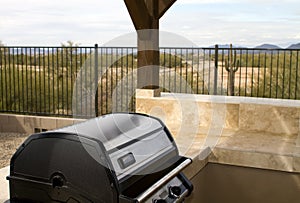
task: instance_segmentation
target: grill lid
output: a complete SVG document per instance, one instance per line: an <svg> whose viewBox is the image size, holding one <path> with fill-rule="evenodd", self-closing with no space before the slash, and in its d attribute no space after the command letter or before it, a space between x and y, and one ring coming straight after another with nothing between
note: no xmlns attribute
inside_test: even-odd
<svg viewBox="0 0 300 203"><path fill-rule="evenodd" d="M24 142L11 159L11 172L8 178L10 182L10 194L12 200L28 200L36 202L47 202L51 201L68 202L76 201L81 202L116 202L120 199L129 199L129 202L144 198L154 191L152 186L157 183L163 184L160 179L168 180L182 170L179 166L186 165L190 163L186 158L179 156L177 148L171 135L167 128L159 119L141 114L116 113L88 120L84 122L60 129L32 135Z"/></svg>

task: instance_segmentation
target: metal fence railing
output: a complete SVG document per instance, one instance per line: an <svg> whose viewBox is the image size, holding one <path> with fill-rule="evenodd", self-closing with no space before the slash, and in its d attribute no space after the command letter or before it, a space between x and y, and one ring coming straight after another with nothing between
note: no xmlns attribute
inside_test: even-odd
<svg viewBox="0 0 300 203"><path fill-rule="evenodd" d="M133 47L100 47L96 45L92 47L0 47L0 112L22 114L56 116L90 117L108 113L114 111L135 111L135 101L134 97L137 78L137 49ZM163 90L176 93L207 94L258 97L290 99L300 99L299 50L289 49L259 49L237 48L221 48L217 46L213 48L160 48L160 85Z"/></svg>
<svg viewBox="0 0 300 203"><path fill-rule="evenodd" d="M254 49L236 48L232 50L232 66L228 67L229 62L228 58L230 55L230 49L219 49L218 71L219 79L218 83L219 93L224 95L259 97L270 98L289 99L300 100L299 62L300 58L299 53L300 50L288 49Z"/></svg>

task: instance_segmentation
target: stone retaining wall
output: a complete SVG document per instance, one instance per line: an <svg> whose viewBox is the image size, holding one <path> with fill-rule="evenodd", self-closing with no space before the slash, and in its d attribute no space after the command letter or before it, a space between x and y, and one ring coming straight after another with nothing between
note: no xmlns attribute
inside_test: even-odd
<svg viewBox="0 0 300 203"><path fill-rule="evenodd" d="M9 132L22 133L31 134L35 132L37 132L49 130L59 128L66 126L71 125L78 122L82 122L84 120L82 119L66 118L52 117L30 116L23 115L5 114L0 114L0 132Z"/></svg>
<svg viewBox="0 0 300 203"><path fill-rule="evenodd" d="M275 99L239 97L233 97L183 94L161 93L161 95L157 97L149 97L149 91L153 90L137 90L136 97L136 112L150 114L161 118L173 132L179 131L181 127L188 128L197 126L200 129L206 128L206 129L218 127L224 129L263 132L281 135L294 135L299 133L300 113L300 101Z"/></svg>

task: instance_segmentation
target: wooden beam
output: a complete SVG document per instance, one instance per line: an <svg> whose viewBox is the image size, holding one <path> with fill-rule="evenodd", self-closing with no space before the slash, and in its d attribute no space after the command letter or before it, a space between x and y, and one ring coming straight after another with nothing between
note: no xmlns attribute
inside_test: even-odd
<svg viewBox="0 0 300 203"><path fill-rule="evenodd" d="M149 15L151 16L153 20L158 20L159 18L158 19L159 9L159 0L144 0L148 10Z"/></svg>
<svg viewBox="0 0 300 203"><path fill-rule="evenodd" d="M159 87L159 62L160 58L159 47L159 20L165 13L175 2L177 0L124 0L128 11L130 15L138 35L138 75L137 88L147 88L154 89Z"/></svg>
<svg viewBox="0 0 300 203"><path fill-rule="evenodd" d="M160 57L159 48L159 33L158 29L149 29L147 30L142 30L138 31L138 77L137 86L138 88L155 89L159 87L159 61Z"/></svg>
<svg viewBox="0 0 300 203"><path fill-rule="evenodd" d="M134 25L136 30L147 29L149 29L149 27L151 23L151 17L149 14L149 13L148 9L144 0L124 0L126 6Z"/></svg>
<svg viewBox="0 0 300 203"><path fill-rule="evenodd" d="M176 1L177 0L159 0L159 5L158 18L161 18L165 13Z"/></svg>

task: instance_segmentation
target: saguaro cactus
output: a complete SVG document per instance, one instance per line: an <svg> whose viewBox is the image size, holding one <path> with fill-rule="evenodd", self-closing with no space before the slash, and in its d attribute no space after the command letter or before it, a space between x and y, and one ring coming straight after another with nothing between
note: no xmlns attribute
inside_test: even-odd
<svg viewBox="0 0 300 203"><path fill-rule="evenodd" d="M237 71L240 65L240 63L239 59L237 59L236 55L236 51L235 49L233 54L233 51L232 44L230 44L229 55L228 54L228 59L229 60L225 59L225 68L228 73L228 77L229 93L230 96L234 96L234 92L235 74Z"/></svg>

